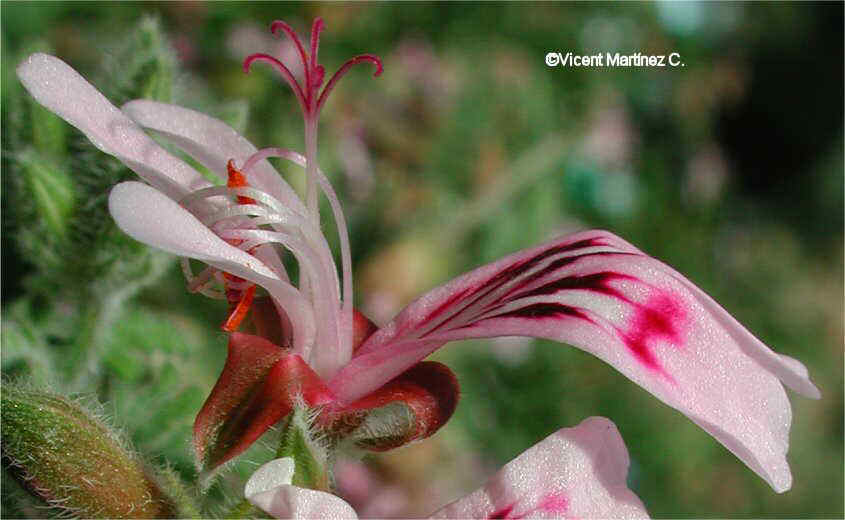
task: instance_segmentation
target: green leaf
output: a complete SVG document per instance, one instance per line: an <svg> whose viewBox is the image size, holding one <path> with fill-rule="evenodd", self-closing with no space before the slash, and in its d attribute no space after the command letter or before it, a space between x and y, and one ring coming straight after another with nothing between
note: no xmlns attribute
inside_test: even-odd
<svg viewBox="0 0 845 520"><path fill-rule="evenodd" d="M61 241L67 236L69 219L75 207L76 199L74 182L66 169L58 166L48 155L29 149L18 155L18 159L23 166L23 169L34 204L37 215L46 226L48 232Z"/></svg>
<svg viewBox="0 0 845 520"><path fill-rule="evenodd" d="M177 63L176 55L161 29L161 24L158 18L153 16L144 16L126 40L123 46L106 68L107 77L102 78L111 82L111 87L107 93L118 105L131 99L142 98L166 102L172 101L174 79Z"/></svg>

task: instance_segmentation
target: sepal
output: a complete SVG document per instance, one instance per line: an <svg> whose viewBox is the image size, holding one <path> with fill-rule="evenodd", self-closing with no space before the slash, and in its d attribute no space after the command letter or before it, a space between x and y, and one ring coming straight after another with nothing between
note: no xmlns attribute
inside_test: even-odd
<svg viewBox="0 0 845 520"><path fill-rule="evenodd" d="M329 476L327 463L328 457L328 451L316 434L311 423L318 412L314 410L310 411L303 407L296 407L293 413L288 415L283 427L278 450L276 456L282 458L291 458L294 462L294 470L291 483L298 487L327 491L329 490Z"/></svg>
<svg viewBox="0 0 845 520"><path fill-rule="evenodd" d="M320 418L325 428L335 436L353 444L359 448L371 451L387 451L430 436L446 423L455 410L459 397L459 385L456 377L448 367L438 362L426 361L417 364L376 391L365 397L346 406L326 410Z"/></svg>
<svg viewBox="0 0 845 520"><path fill-rule="evenodd" d="M243 452L269 428L290 414L298 398L308 405L317 405L330 401L330 396L322 381L298 355L293 355L263 338L241 333L234 333L230 336L228 357L222 373L210 395L197 417L194 426L194 448L205 478L217 467Z"/></svg>

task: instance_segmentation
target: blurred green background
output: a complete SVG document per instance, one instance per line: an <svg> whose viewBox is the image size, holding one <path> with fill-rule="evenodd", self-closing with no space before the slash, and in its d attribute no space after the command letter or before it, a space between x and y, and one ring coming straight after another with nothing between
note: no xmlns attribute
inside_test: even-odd
<svg viewBox="0 0 845 520"><path fill-rule="evenodd" d="M294 98L266 67L245 76L239 64L248 53L281 49L267 29L273 19L283 19L305 34L316 15L327 21L320 58L330 72L354 53L373 52L384 59L385 74L376 80L364 71L353 71L331 97L322 116L320 160L340 194L350 226L358 306L382 324L416 295L484 262L566 232L593 227L608 228L687 275L774 349L802 360L824 395L820 402L794 397L790 457L795 486L780 496L706 434L593 357L550 341L508 340L457 343L434 355L457 372L464 395L453 420L432 439L367 461L368 490L356 505L360 512L381 516L422 515L480 485L494 469L557 429L598 414L616 422L633 458L629 483L655 517L841 517L843 513L843 16L841 4L660 2L656 3L501 4L2 3L2 366L4 378L24 378L66 394L93 393L146 458L175 467L187 481L195 477L189 442L191 423L225 361L225 338L218 327L226 312L219 302L187 294L175 259L140 246L117 231L104 208L109 186L134 174L97 151L75 130L40 108L26 95L13 74L17 63L35 49L50 52L70 63L118 105L134 97L149 97L194 108L226 120L258 146L302 147L302 123ZM548 52L682 54L683 68L548 68L543 57ZM247 459L210 491L214 501L231 498L252 466ZM15 515L4 480L4 517Z"/></svg>

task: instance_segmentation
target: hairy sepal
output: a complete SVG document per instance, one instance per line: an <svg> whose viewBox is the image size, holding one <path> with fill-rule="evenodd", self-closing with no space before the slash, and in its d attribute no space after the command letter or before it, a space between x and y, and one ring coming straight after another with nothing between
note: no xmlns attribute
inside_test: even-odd
<svg viewBox="0 0 845 520"><path fill-rule="evenodd" d="M455 410L459 397L459 385L456 377L448 367L438 362L426 361L417 364L376 391L365 397L346 406L329 407L319 419L327 430L334 436L361 449L372 451L387 451L432 435L447 422Z"/></svg>
<svg viewBox="0 0 845 520"><path fill-rule="evenodd" d="M319 412L302 406L297 406L293 413L289 414L284 423L277 452L277 458L290 457L294 462L294 472L291 484L304 488L329 491L329 477L327 464L328 454L324 441L311 425Z"/></svg>
<svg viewBox="0 0 845 520"><path fill-rule="evenodd" d="M194 426L194 445L198 461L203 474L203 480L207 481L214 469L242 453L269 428L287 416L293 409L298 400L309 405L317 405L330 401L331 397L321 380L298 355L294 355L261 337L234 332L230 337L228 357L223 370L209 397L197 417Z"/></svg>

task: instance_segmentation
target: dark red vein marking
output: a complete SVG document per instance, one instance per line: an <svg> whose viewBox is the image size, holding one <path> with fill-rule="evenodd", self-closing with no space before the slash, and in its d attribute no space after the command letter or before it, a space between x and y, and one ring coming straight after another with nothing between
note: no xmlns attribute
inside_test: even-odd
<svg viewBox="0 0 845 520"><path fill-rule="evenodd" d="M604 271L595 274L578 276L570 276L558 279L536 288L514 296L513 300L535 296L554 294L562 290L588 290L611 296L630 303L630 299L617 289L608 285L610 281L619 280L639 280L631 275L609 271Z"/></svg>
<svg viewBox="0 0 845 520"><path fill-rule="evenodd" d="M455 317L509 281L513 280L545 259L554 255L579 249L606 245L597 238L592 238L579 241L568 245L553 247L542 252L530 258L509 266L485 281L473 287L467 288L450 297L427 315L425 319L421 321L420 325L432 320L458 301L464 298L474 297L455 312L448 318L426 333L423 337L436 331L448 323ZM551 271L590 255L617 254L627 254L629 253L597 252L569 257L552 262L556 265ZM532 275L529 280L513 290L517 290L536 278ZM543 269L544 274L550 269ZM500 301L508 295L504 295Z"/></svg>
<svg viewBox="0 0 845 520"><path fill-rule="evenodd" d="M471 324L473 326L486 320L498 318L517 318L540 319L550 318L573 317L579 318L590 322L595 323L585 312L575 307L570 306L557 303L535 303L524 307L485 318Z"/></svg>
<svg viewBox="0 0 845 520"><path fill-rule="evenodd" d="M448 308L458 301L464 298L469 293L471 294L470 288L465 288L464 290L454 293L448 297L445 301L427 315L424 321L429 321L435 318Z"/></svg>
<svg viewBox="0 0 845 520"><path fill-rule="evenodd" d="M571 244L552 247L539 253L533 257L529 258L510 266L494 276L479 288L483 288L494 284L496 288L524 273L544 260L552 256L559 254L589 247L603 246L606 245L597 238L591 238L578 241Z"/></svg>

